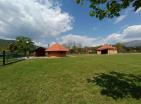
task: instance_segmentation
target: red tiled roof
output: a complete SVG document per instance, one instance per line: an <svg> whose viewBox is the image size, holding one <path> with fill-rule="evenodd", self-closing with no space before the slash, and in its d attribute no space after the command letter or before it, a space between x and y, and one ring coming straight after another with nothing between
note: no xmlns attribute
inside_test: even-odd
<svg viewBox="0 0 141 104"><path fill-rule="evenodd" d="M46 51L65 51L66 52L70 50L61 45L57 43L55 44L54 44L47 49Z"/></svg>
<svg viewBox="0 0 141 104"><path fill-rule="evenodd" d="M97 49L95 50L99 50L98 51L107 49L112 50L117 50L117 48L112 46L113 45L106 45L108 44L104 45L100 47Z"/></svg>

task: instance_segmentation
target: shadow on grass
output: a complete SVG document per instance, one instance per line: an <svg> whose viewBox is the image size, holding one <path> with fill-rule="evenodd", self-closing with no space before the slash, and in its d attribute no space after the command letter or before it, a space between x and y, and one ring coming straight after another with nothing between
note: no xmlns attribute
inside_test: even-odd
<svg viewBox="0 0 141 104"><path fill-rule="evenodd" d="M141 76L137 76L132 74L128 74L116 72L111 72L107 74L104 73L98 74L94 77L89 79L87 79L88 84L89 83L94 83L99 86L102 87L101 94L104 95L109 96L116 100L117 99L121 99L125 98L130 97L137 99L140 99L141 97Z"/></svg>

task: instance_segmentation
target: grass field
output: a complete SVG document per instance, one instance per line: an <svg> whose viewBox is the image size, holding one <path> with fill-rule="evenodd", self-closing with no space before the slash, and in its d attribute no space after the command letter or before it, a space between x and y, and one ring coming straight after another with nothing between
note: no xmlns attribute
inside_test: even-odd
<svg viewBox="0 0 141 104"><path fill-rule="evenodd" d="M70 57L55 59L41 59L27 60L16 63L2 67L0 67L0 103L3 104L141 104L141 54L124 54L119 55L86 55L82 56Z"/></svg>

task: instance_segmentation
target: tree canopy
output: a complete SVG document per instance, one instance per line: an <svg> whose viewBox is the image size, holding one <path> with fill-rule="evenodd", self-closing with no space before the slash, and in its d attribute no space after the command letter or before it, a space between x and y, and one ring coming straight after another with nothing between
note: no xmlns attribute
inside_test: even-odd
<svg viewBox="0 0 141 104"><path fill-rule="evenodd" d="M134 8L134 12L135 11L141 7L141 0L76 0L77 5L78 4L82 4L86 1L90 1L89 2L90 13L89 11L90 16L94 17L92 16L94 16L99 19L101 20L105 18L111 18L120 16L120 11L127 8L127 7L132 6Z"/></svg>
<svg viewBox="0 0 141 104"><path fill-rule="evenodd" d="M22 36L20 36L16 38L16 42L17 50L21 52L24 52L25 55L27 55L27 50L29 52L30 51L34 48L34 44L30 38Z"/></svg>
<svg viewBox="0 0 141 104"><path fill-rule="evenodd" d="M12 52L16 51L17 49L17 47L15 43L10 43L8 47L8 49Z"/></svg>

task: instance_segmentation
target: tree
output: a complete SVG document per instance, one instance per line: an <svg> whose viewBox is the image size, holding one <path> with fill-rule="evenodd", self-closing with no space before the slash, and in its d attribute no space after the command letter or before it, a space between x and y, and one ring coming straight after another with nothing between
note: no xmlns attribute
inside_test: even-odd
<svg viewBox="0 0 141 104"><path fill-rule="evenodd" d="M89 6L90 10L89 15L93 17L94 16L99 19L101 20L105 18L111 18L115 17L120 16L120 11L127 8L127 7L132 6L134 8L134 12L135 11L141 7L141 0L76 0L77 5L78 4L82 4L85 2L83 1L88 1L90 2Z"/></svg>
<svg viewBox="0 0 141 104"><path fill-rule="evenodd" d="M24 52L24 55L27 56L27 52L29 52L33 49L34 45L34 44L30 38L22 36L20 36L16 38L16 42L17 50L20 52Z"/></svg>
<svg viewBox="0 0 141 104"><path fill-rule="evenodd" d="M118 52L121 53L126 53L126 49L124 45L125 44L119 43L118 43L113 46L117 47Z"/></svg>
<svg viewBox="0 0 141 104"><path fill-rule="evenodd" d="M17 47L15 43L13 43L9 44L9 47L8 47L11 52L13 52L17 50Z"/></svg>

